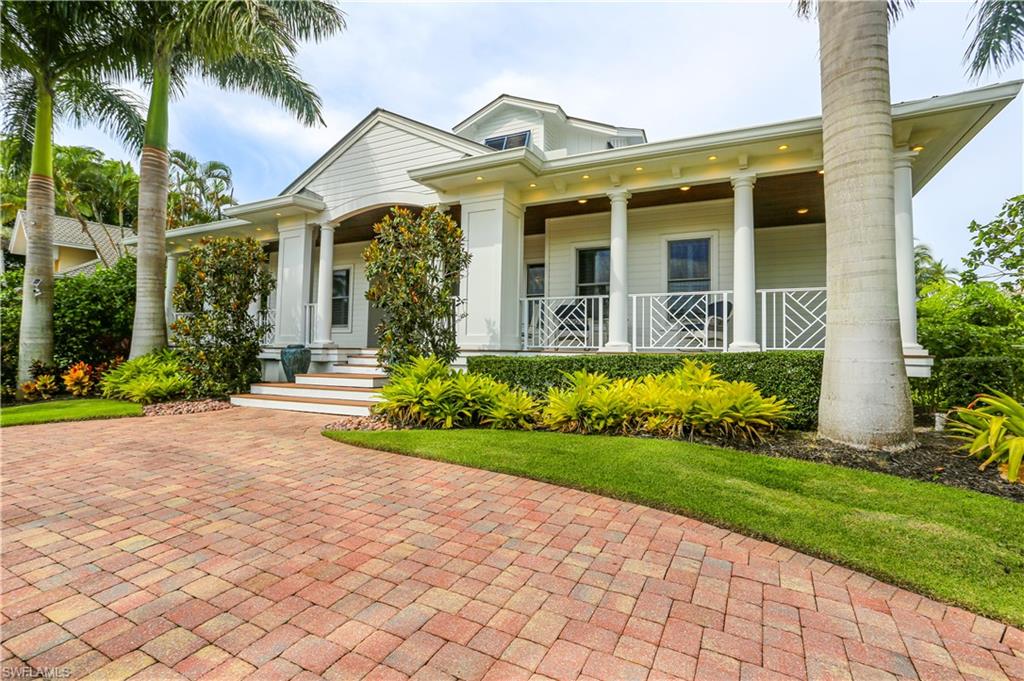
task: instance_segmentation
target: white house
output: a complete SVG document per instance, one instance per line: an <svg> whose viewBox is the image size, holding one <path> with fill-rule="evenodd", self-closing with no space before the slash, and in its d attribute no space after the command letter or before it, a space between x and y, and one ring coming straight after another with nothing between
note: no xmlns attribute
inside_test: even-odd
<svg viewBox="0 0 1024 681"><path fill-rule="evenodd" d="M643 130L575 118L556 105L503 94L447 131L377 108L277 196L225 209L228 219L168 232L168 285L174 284L177 256L202 236L247 235L265 242L278 286L268 308L276 326L264 352L268 380L277 380L280 347L308 342L319 370L375 344L376 309L367 302L362 252L372 235L372 226L393 206L419 207L440 203L461 223L472 259L461 286L465 316L457 326L462 353L573 351L736 351L823 347L827 303L821 119L816 117L664 141L648 141ZM901 327L909 374L927 375L931 359L917 341L913 253L913 196L1019 93L1021 81L893 105L896 233Z"/></svg>
<svg viewBox="0 0 1024 681"><path fill-rule="evenodd" d="M53 247L54 269L56 276L63 277L92 272L100 265L112 266L126 252L122 242L131 230L112 225L85 220L85 229L77 219L56 214L53 221ZM25 210L19 210L16 216L9 247L10 253L25 256L27 248L25 225Z"/></svg>

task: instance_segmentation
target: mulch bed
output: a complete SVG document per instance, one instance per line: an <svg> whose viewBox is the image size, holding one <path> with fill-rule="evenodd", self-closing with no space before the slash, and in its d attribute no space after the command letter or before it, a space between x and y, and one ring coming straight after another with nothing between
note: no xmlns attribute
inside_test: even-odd
<svg viewBox="0 0 1024 681"><path fill-rule="evenodd" d="M227 401L211 399L177 401L147 405L143 407L145 416L157 416L191 414L229 409L233 406Z"/></svg>
<svg viewBox="0 0 1024 681"><path fill-rule="evenodd" d="M786 431L778 434L767 442L759 445L745 445L731 442L728 446L768 456L794 458L886 473L903 477L954 486L1024 502L1024 484L1007 482L999 473L994 464L983 471L978 470L980 459L967 456L959 447L960 442L945 434L928 429L918 428L915 433L918 444L917 448L897 453L858 450L816 437L813 433Z"/></svg>
<svg viewBox="0 0 1024 681"><path fill-rule="evenodd" d="M368 417L354 416L343 416L338 420L328 424L323 428L327 430L372 431L389 430L393 427L381 417L373 415Z"/></svg>

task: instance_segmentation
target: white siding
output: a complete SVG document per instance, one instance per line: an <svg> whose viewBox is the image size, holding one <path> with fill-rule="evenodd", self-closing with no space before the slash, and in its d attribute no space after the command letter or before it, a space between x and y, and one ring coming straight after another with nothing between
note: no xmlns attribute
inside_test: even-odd
<svg viewBox="0 0 1024 681"><path fill-rule="evenodd" d="M729 289L732 285L733 218L732 199L637 209L628 211L628 287L630 293L661 293L667 289L667 256L666 241L675 238L712 236L712 285L717 289ZM575 296L575 252L581 248L607 246L609 242L610 218L608 213L549 219L547 223L547 296Z"/></svg>
<svg viewBox="0 0 1024 681"><path fill-rule="evenodd" d="M515 106L502 106L478 121L468 130L461 134L481 144L487 139L503 135L512 134L529 130L531 134L531 145L541 149L549 148L545 145L545 132L543 116L535 111Z"/></svg>
<svg viewBox="0 0 1024 681"><path fill-rule="evenodd" d="M340 348L361 348L367 345L367 330L368 302L365 297L367 289L367 283L362 252L369 242L334 244L333 269L351 268L350 289L351 306L350 311L350 324L346 327L334 326L332 330L332 339ZM313 281L316 282L318 277L319 249L314 249ZM314 302L317 302L317 287L314 285L313 296Z"/></svg>
<svg viewBox="0 0 1024 681"><path fill-rule="evenodd" d="M825 226L820 224L816 225L778 227L755 230L756 287L761 288L823 287L826 281L826 261Z"/></svg>
<svg viewBox="0 0 1024 681"><path fill-rule="evenodd" d="M435 192L409 179L408 170L462 158L465 154L432 141L422 138L383 122L378 122L327 168L304 186L320 195L331 209L348 204L359 204L359 198L396 191L410 192L422 195L424 204L436 202Z"/></svg>

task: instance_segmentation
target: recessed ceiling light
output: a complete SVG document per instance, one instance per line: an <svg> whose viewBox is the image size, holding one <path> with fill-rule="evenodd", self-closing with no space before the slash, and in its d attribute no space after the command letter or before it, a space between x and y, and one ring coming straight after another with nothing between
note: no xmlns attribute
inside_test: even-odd
<svg viewBox="0 0 1024 681"><path fill-rule="evenodd" d="M583 176L582 174L582 179L586 180L591 178L589 177L592 177L588 174L584 174Z"/></svg>
<svg viewBox="0 0 1024 681"><path fill-rule="evenodd" d="M530 188L536 188L538 184L531 182L529 185Z"/></svg>
<svg viewBox="0 0 1024 681"><path fill-rule="evenodd" d="M477 181L481 181L484 179L483 176L476 176L475 180Z"/></svg>
<svg viewBox="0 0 1024 681"><path fill-rule="evenodd" d="M922 145L915 145L911 150L915 152L919 152L924 150L926 148Z"/></svg>
<svg viewBox="0 0 1024 681"><path fill-rule="evenodd" d="M274 214L276 215L274 216L280 217L282 214L279 212L278 212Z"/></svg>
<svg viewBox="0 0 1024 681"><path fill-rule="evenodd" d="M262 231L262 228L260 227L256 227L256 231Z"/></svg>
<svg viewBox="0 0 1024 681"><path fill-rule="evenodd" d="M636 172L640 172L643 171L644 168L642 166L638 166L634 168Z"/></svg>
<svg viewBox="0 0 1024 681"><path fill-rule="evenodd" d="M194 240L191 238L187 238L188 243L189 242L191 242Z"/></svg>
<svg viewBox="0 0 1024 681"><path fill-rule="evenodd" d="M816 172L820 175L824 175L825 173L824 169L820 169Z"/></svg>
<svg viewBox="0 0 1024 681"><path fill-rule="evenodd" d="M692 188L688 185L685 185L680 187L680 190L685 192L690 190Z"/></svg>
<svg viewBox="0 0 1024 681"><path fill-rule="evenodd" d="M710 155L707 157L709 161L713 161L717 160L718 157L715 155Z"/></svg>
<svg viewBox="0 0 1024 681"><path fill-rule="evenodd" d="M580 204L584 204L587 203L588 199L584 198L581 198L576 201Z"/></svg>
<svg viewBox="0 0 1024 681"><path fill-rule="evenodd" d="M785 144L783 144L777 147L779 151L784 151L788 149L789 147L789 145Z"/></svg>
<svg viewBox="0 0 1024 681"><path fill-rule="evenodd" d="M803 215L803 214L807 214L810 210L807 208L799 208L798 210L797 208L797 213Z"/></svg>

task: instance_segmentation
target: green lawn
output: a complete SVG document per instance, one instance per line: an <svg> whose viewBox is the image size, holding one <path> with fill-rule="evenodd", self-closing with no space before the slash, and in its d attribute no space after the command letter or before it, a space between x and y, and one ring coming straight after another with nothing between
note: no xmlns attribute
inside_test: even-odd
<svg viewBox="0 0 1024 681"><path fill-rule="evenodd" d="M142 407L137 404L122 401L105 399L63 399L51 401L39 402L14 406L6 406L0 409L0 427L46 423L51 422L134 416L142 416Z"/></svg>
<svg viewBox="0 0 1024 681"><path fill-rule="evenodd" d="M335 431L324 433L337 441L538 479L673 511L766 539L857 569L894 584L1019 625L1024 625L1024 504L984 494L882 474L790 459L777 459L727 449L662 440L616 437L566 435L546 432L503 432L483 430L416 431L345 432Z"/></svg>

